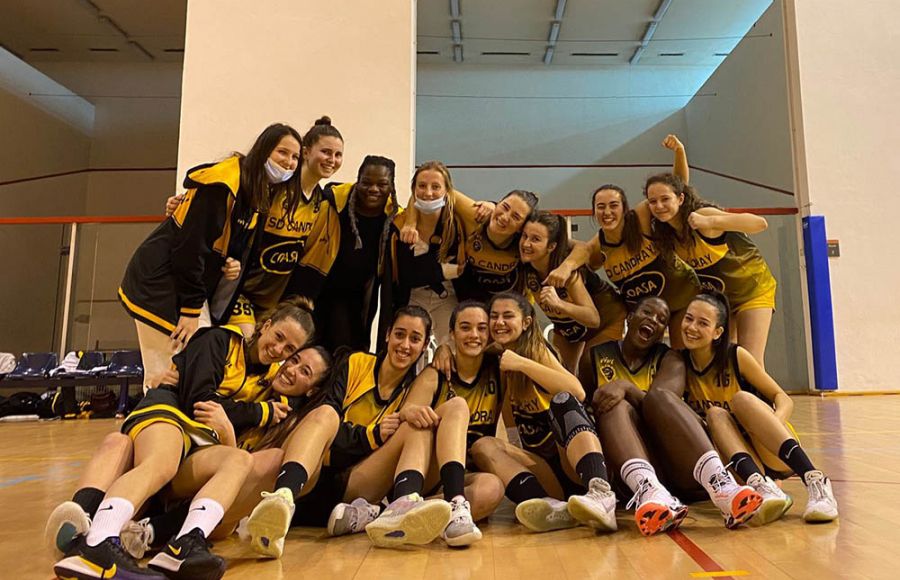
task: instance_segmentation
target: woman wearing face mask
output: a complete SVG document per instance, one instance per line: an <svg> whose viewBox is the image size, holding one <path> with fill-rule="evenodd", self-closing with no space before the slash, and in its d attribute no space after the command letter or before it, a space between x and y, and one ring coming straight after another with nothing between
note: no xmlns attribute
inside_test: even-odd
<svg viewBox="0 0 900 580"><path fill-rule="evenodd" d="M629 309L633 308L642 297L650 295L662 297L673 311L668 333L673 347L680 348L680 320L687 303L700 289L699 281L693 271L672 252L663 253L651 230L651 214L644 203L631 210L624 190L616 185L601 185L592 195L593 216L600 228L596 236L587 243L575 243L571 253L547 278L546 283L558 288L563 287L576 269L586 264L595 269L603 268L610 281L616 286ZM674 172L687 181L689 173L684 147L674 135L668 135L662 145L675 152Z"/></svg>
<svg viewBox="0 0 900 580"><path fill-rule="evenodd" d="M612 340L620 340L623 334L626 311L624 304L614 288L586 269L579 270L579 275L572 276L566 286L558 289L552 286L541 284L548 274L562 262L569 250L569 242L564 219L560 216L541 211L531 217L525 225L519 244L521 260L524 266L525 286L533 299L553 323L553 343L560 353L561 361L570 372L576 372L584 348Z"/></svg>
<svg viewBox="0 0 900 580"><path fill-rule="evenodd" d="M236 497L252 466L252 459L247 452L221 445L217 430L196 420L195 416L209 411L209 401L220 403L236 428L278 423L290 408L280 401L256 400L266 389L263 382L276 374L278 365L306 342L313 331L312 319L306 304L283 303L261 325L247 344L238 328L229 326L203 329L173 361L179 374L178 385L164 385L150 391L121 427L134 441L134 466L112 483L83 538L71 556L57 563L55 570L61 577L102 578L120 569L139 577L162 578L159 574L141 568L121 546L120 531L144 502L170 482L174 497L194 497L189 515L181 529L150 565L176 578L202 577L219 578L224 572L224 560L211 554L206 540ZM228 463L228 470L218 469Z"/></svg>
<svg viewBox="0 0 900 580"><path fill-rule="evenodd" d="M482 437L472 445L471 453L476 465L482 470L497 475L505 484L507 497L515 503L517 520L533 531L541 532L572 527L580 523L602 531L615 531L617 527L615 515L616 498L608 483L605 463L593 421L581 404L586 394L577 378L565 369L546 345L535 322L533 306L519 293L500 293L489 304L491 339L504 350L500 356L503 385L522 444L522 449L495 437Z"/></svg>
<svg viewBox="0 0 900 580"><path fill-rule="evenodd" d="M296 134L291 143L291 163L276 158L266 164L266 173L272 194L255 243L243 256L243 270L240 281L220 284L210 304L212 321L217 324L227 322L241 327L247 337L252 334L255 323L254 313L272 308L284 297L299 295L315 300L322 290L325 277L337 254L338 226L336 217L326 210L334 207L334 199L318 184L340 169L343 159L343 138L328 116L322 116L301 138ZM178 211L182 196L172 196L167 202L167 213ZM292 193L290 198L282 193L285 188L286 183Z"/></svg>
<svg viewBox="0 0 900 580"><path fill-rule="evenodd" d="M394 218L390 249L392 256L391 304L395 308L407 304L416 304L428 311L434 321L435 335L438 344L446 344L448 340L448 321L457 303L456 294L452 282L459 274L462 227L456 213L451 175L445 165L438 161L427 161L417 168L412 179L413 206L418 216L415 228L416 242L410 245L402 242L400 236L406 225L409 212L400 213Z"/></svg>
<svg viewBox="0 0 900 580"><path fill-rule="evenodd" d="M237 154L221 162L199 166L189 171L185 180L188 191L180 205L137 249L127 267L118 293L121 303L135 320L143 362L145 388L156 386L164 372L170 367L172 355L183 347L198 328L200 312L205 302L211 301L219 284L238 284L239 261L243 260L252 245L258 222L276 198L291 206L297 203L300 188L298 179L273 183L271 173L295 168L299 158L300 136L292 127L274 123L259 136L247 155ZM222 274L227 264L228 270L225 281Z"/></svg>
<svg viewBox="0 0 900 580"><path fill-rule="evenodd" d="M775 306L776 282L765 260L748 235L763 232L768 226L764 217L748 213L728 213L699 197L694 189L673 174L659 174L647 179L644 191L654 222L655 236L663 252L674 252L695 270L705 291L723 292L729 299L736 328L735 336L730 337L750 352L763 367L768 334Z"/></svg>
<svg viewBox="0 0 900 580"><path fill-rule="evenodd" d="M762 469L782 480L795 472L808 490L808 502L803 517L806 522L828 522L838 518L838 509L829 478L816 468L798 443L796 434L788 422L793 408L793 401L766 372L750 352L729 340L730 307L725 295L717 293L698 295L689 305L682 324L683 339L685 344L684 361L687 368L686 401L697 413L705 418L714 443L722 455L729 458L733 471L750 486L757 490L764 500L758 517L764 524L778 519L791 507L792 501Z"/></svg>

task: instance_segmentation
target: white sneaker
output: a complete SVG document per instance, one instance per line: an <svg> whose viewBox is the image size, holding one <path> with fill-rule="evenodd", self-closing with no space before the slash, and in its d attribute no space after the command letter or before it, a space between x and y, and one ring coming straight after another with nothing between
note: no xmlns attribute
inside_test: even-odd
<svg viewBox="0 0 900 580"><path fill-rule="evenodd" d="M575 527L578 523L569 512L566 502L549 497L535 498L524 501L516 505L515 514L518 521L529 530L536 532L544 532Z"/></svg>
<svg viewBox="0 0 900 580"><path fill-rule="evenodd" d="M573 495L568 499L567 508L572 517L580 523L602 531L617 531L617 524L615 510L617 501L615 494L611 489L609 483L602 479L596 477L590 480L588 492L583 495Z"/></svg>
<svg viewBox="0 0 900 580"><path fill-rule="evenodd" d="M363 498L358 498L349 503L339 503L332 511L328 520L327 529L329 536L338 536L365 531L365 526L376 519L380 511L380 506L371 504Z"/></svg>
<svg viewBox="0 0 900 580"><path fill-rule="evenodd" d="M755 490L762 498L762 503L757 513L754 517L754 522L763 525L773 522L779 519L789 510L794 501L782 490L777 485L771 478L758 473L755 473L747 479L747 484Z"/></svg>
<svg viewBox="0 0 900 580"><path fill-rule="evenodd" d="M254 550L260 554L272 558L280 558L283 553L285 539L295 508L293 495L288 488L281 488L272 493L262 492L262 499L252 511L247 523L247 529L250 535L251 545Z"/></svg>
<svg viewBox="0 0 900 580"><path fill-rule="evenodd" d="M421 545L429 543L439 536L449 523L452 509L449 503L440 499L424 500L416 492L399 498L390 503L380 515L365 527L367 535L377 547L397 547L408 544Z"/></svg>
<svg viewBox="0 0 900 580"><path fill-rule="evenodd" d="M806 522L831 522L839 517L837 503L834 496L830 480L818 469L807 473L804 479L809 496L807 506L804 512L803 517Z"/></svg>
<svg viewBox="0 0 900 580"><path fill-rule="evenodd" d="M647 479L643 479L631 500L626 504L626 510L635 505L635 522L642 535L649 536L661 531L677 528L687 515L688 508L672 495L668 491L661 483Z"/></svg>
<svg viewBox="0 0 900 580"><path fill-rule="evenodd" d="M751 486L740 486L727 471L723 470L713 475L709 483L712 490L710 497L713 502L720 510L725 521L726 528L733 529L746 522L756 514L762 503L762 497Z"/></svg>
<svg viewBox="0 0 900 580"><path fill-rule="evenodd" d="M153 527L150 523L150 518L145 518L138 521L129 521L122 529L119 536L122 545L131 556L138 560L142 559L150 547L154 539L154 531Z"/></svg>
<svg viewBox="0 0 900 580"><path fill-rule="evenodd" d="M91 526L91 520L89 516L80 505L72 501L66 501L56 507L50 515L45 528L45 542L47 546L56 557L67 555L74 545L75 541L79 535L85 535Z"/></svg>
<svg viewBox="0 0 900 580"><path fill-rule="evenodd" d="M449 523L441 534L441 536L449 546L455 547L468 546L482 539L482 534L479 528L474 523L469 502L463 496L457 496L452 499L450 503L451 507L451 518Z"/></svg>

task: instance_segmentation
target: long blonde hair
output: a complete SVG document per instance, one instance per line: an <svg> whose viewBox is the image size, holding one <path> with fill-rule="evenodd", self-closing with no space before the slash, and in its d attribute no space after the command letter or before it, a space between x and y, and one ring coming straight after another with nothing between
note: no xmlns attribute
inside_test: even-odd
<svg viewBox="0 0 900 580"><path fill-rule="evenodd" d="M440 161L431 160L423 163L417 167L411 181L411 191L414 203L417 178L422 171L435 171L441 174L445 182L446 196L446 203L441 213L442 235L438 255L438 262L445 262L452 247L461 238L458 221L455 216L455 198L452 179L448 168Z"/></svg>

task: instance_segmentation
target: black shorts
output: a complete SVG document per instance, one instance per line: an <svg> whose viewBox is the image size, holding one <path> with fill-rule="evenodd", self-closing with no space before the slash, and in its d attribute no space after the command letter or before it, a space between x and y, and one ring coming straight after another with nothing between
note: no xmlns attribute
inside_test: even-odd
<svg viewBox="0 0 900 580"><path fill-rule="evenodd" d="M151 388L121 426L121 432L129 436L134 440L144 428L155 423L165 423L170 424L180 429L184 441L182 458L200 447L219 444L218 435L215 430L192 419L179 408L178 394L172 389L165 387Z"/></svg>

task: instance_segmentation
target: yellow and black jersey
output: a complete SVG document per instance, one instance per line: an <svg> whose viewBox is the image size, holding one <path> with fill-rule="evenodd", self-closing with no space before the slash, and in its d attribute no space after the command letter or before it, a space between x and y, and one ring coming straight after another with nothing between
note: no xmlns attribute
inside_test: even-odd
<svg viewBox="0 0 900 580"><path fill-rule="evenodd" d="M673 312L686 308L691 299L699 292L700 285L696 275L683 261L674 256L668 261L661 255L656 243L647 236L642 236L642 243L637 252L631 252L623 241L615 245L605 240L604 232L600 230L599 235L600 246L605 258L603 266L608 278L614 284L629 307L635 306L640 299L646 296L658 296L666 301Z"/></svg>
<svg viewBox="0 0 900 580"><path fill-rule="evenodd" d="M300 194L300 201L295 210L291 213L285 191L280 193L271 203L243 281L241 293L257 310L267 310L277 305L300 269L305 267L307 276L323 278L331 267L336 255L339 236L336 216L333 212L334 202L332 196L317 185L309 199ZM300 294L315 299L317 284L306 286L299 284L290 294Z"/></svg>
<svg viewBox="0 0 900 580"><path fill-rule="evenodd" d="M466 237L464 244L464 252L466 264L461 276L453 281L458 298L462 301L471 299L486 302L495 294L507 291L521 291L518 243L519 235L513 236L512 240L504 247L499 247L489 240L486 225Z"/></svg>
<svg viewBox="0 0 900 580"><path fill-rule="evenodd" d="M527 378L523 381L517 381L513 384L505 383L504 387L510 402L510 406L517 430L521 440L523 448L545 458L555 457L558 453L555 436L550 417L550 402L553 396L541 386Z"/></svg>
<svg viewBox="0 0 900 580"><path fill-rule="evenodd" d="M724 293L728 298L732 308L737 308L746 303L775 289L776 281L757 247L746 234L738 232L726 232L715 238L707 238L698 231L690 230L691 237L686 243L676 243L676 253L696 271L704 290L714 290Z"/></svg>
<svg viewBox="0 0 900 580"><path fill-rule="evenodd" d="M248 361L242 333L238 327L223 326L199 329L183 350L172 358L179 375L178 385L163 385L149 391L122 426L122 431L134 438L144 427L155 422L166 422L179 427L185 436L187 453L189 438L196 445L217 443L218 439L214 431L193 420L194 404L203 401L213 401L222 405L237 434L253 427L265 427L271 424L274 403L270 383L278 371L279 364L266 365L252 364Z"/></svg>
<svg viewBox="0 0 900 580"><path fill-rule="evenodd" d="M240 161L237 156L218 163L199 166L189 171L184 183L187 190L184 200L173 214L154 230L135 252L126 269L118 294L120 301L131 316L167 334L173 331L180 316L198 317L205 301L213 295L222 275L221 269L227 257L240 258L252 242L259 217L254 208L244 207L238 194L240 186Z"/></svg>
<svg viewBox="0 0 900 580"><path fill-rule="evenodd" d="M500 377L499 358L494 355L485 355L477 375L471 382L464 381L454 369L449 382L442 373L438 373L438 387L432 402L432 408L436 408L442 403L454 397L461 397L466 401L470 413L467 434L467 449L482 436L492 436L496 435L497 425L503 402L503 390Z"/></svg>
<svg viewBox="0 0 900 580"><path fill-rule="evenodd" d="M415 377L415 364L387 398L382 398L378 389L377 379L382 359L370 353L355 352L340 363L335 376L330 385L326 402L337 411L342 421L331 447L325 458L325 464L334 467L349 467L361 461L384 443L381 438L379 426L385 416L399 411L408 394L410 385Z"/></svg>
<svg viewBox="0 0 900 580"><path fill-rule="evenodd" d="M608 383L618 380L624 380L628 381L644 392L648 391L655 377L663 358L670 349L664 344L658 343L652 347L644 361L635 368L630 367L623 356L620 341L610 341L593 347L589 353L597 388L601 388Z"/></svg>
<svg viewBox="0 0 900 580"><path fill-rule="evenodd" d="M624 322L627 312L624 304L614 287L602 280L593 272L585 268L579 269L579 274L592 301L599 314L601 323L598 328L591 328L555 310L549 310L540 305L539 299L543 278L532 266L522 266L526 293L533 303L537 304L553 324L553 330L567 341L573 343L589 341L603 330L614 327L624 330ZM562 301L570 301L568 290L561 286L556 292Z"/></svg>
<svg viewBox="0 0 900 580"><path fill-rule="evenodd" d="M704 370L695 369L688 350L682 351L686 368L686 379L685 400L701 417L705 416L707 408L715 406L731 411L730 401L737 392L746 391L758 396L757 390L741 374L737 358L737 344L732 344L728 354L726 366L722 373L717 373L712 361Z"/></svg>

